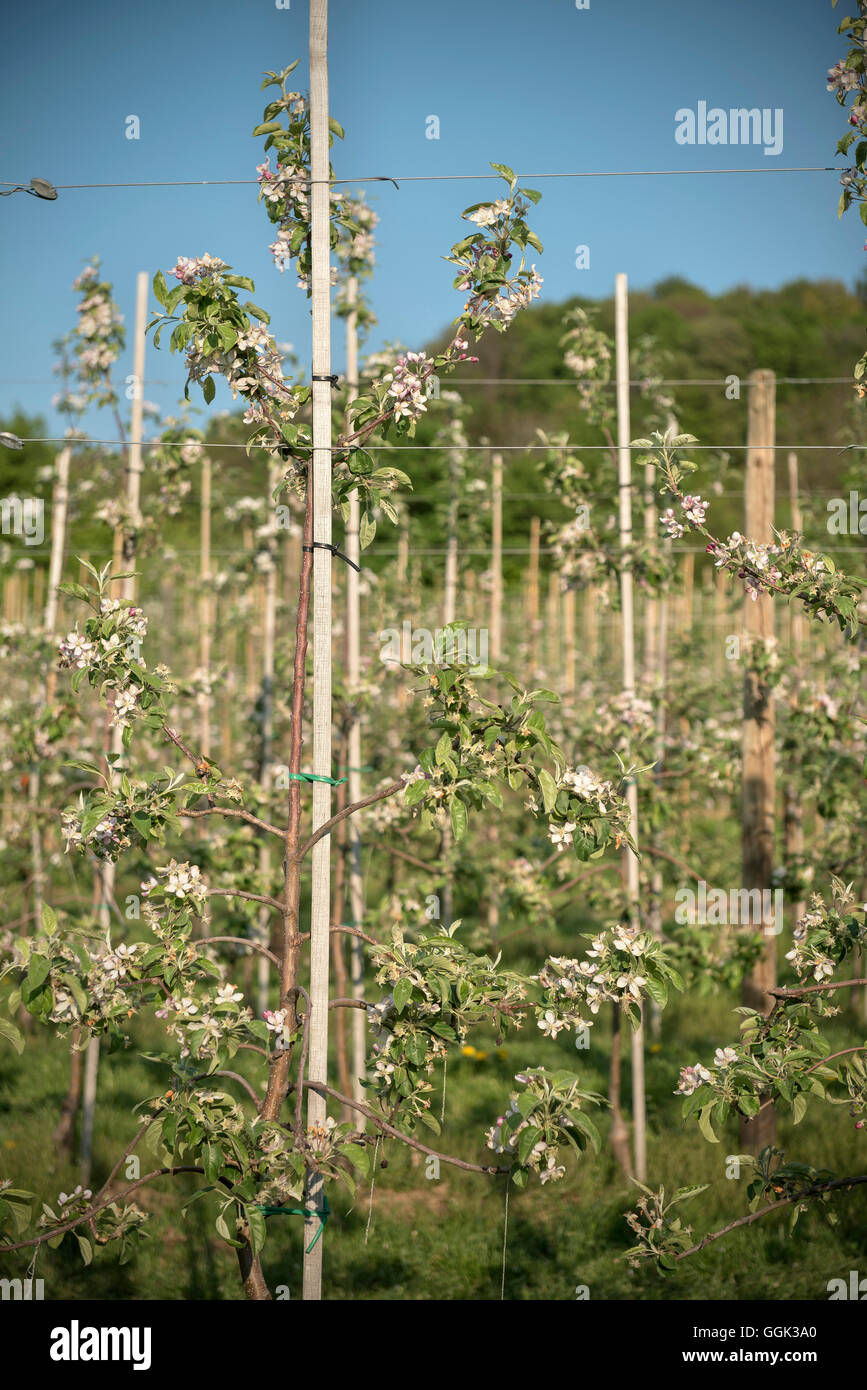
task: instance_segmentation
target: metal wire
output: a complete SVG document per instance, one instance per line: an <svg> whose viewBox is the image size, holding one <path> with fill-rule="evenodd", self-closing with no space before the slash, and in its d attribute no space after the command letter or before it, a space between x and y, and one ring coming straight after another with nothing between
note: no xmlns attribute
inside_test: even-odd
<svg viewBox="0 0 867 1390"><path fill-rule="evenodd" d="M579 452L610 451L610 445L589 445L572 442L568 444L532 444L510 445L499 444L435 445L380 445L366 444L362 447L368 452L495 452L574 451ZM840 454L849 450L867 448L867 442L842 445L838 442L833 444L775 444L761 445L763 449L797 452L814 451L834 451ZM132 441L69 438L63 437L19 437L22 443L56 443L70 446L94 444L126 449ZM695 443L682 447L689 452L725 452L735 450L746 450L754 446L744 443L717 445ZM247 449L247 443L209 440L202 444L202 448L228 448ZM158 439L137 441L142 448L157 448L166 446ZM647 447L632 443L625 447L647 454ZM333 445L332 452L344 452L348 446ZM254 446L262 453L262 446Z"/></svg>
<svg viewBox="0 0 867 1390"><path fill-rule="evenodd" d="M739 174L781 174L813 172L843 173L845 168L833 166L794 166L772 167L757 166L748 168L687 169L554 172L520 175L520 181L533 180L630 177L701 176ZM321 180L297 180L297 184L309 187L317 183L326 183L330 186L355 183L389 182L393 184L456 181L500 180L502 175L495 173L471 174L370 176ZM141 181L70 184L54 184L58 190L78 190L124 188L234 186L258 185L259 179L213 179L203 180ZM18 189L24 187L19 183L0 181L0 186Z"/></svg>

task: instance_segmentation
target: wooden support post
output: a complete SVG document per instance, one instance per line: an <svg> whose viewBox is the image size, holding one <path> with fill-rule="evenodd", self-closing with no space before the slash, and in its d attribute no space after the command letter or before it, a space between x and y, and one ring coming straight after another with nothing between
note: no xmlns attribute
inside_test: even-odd
<svg viewBox="0 0 867 1390"><path fill-rule="evenodd" d="M652 594L646 598L644 606L644 679L649 692L656 683L657 673L659 622L659 600ZM658 523L658 513L655 490L657 483L656 470L653 464L647 463L644 472L644 530L646 543L652 552L659 549Z"/></svg>
<svg viewBox="0 0 867 1390"><path fill-rule="evenodd" d="M361 719L356 700L361 675L360 652L361 622L359 576L354 568L347 566L346 676L352 710L347 733L347 792L350 805L362 798L362 756ZM357 815L348 819L346 843L348 858L348 897L351 921L360 928L365 916L365 901L362 864L362 843L359 819ZM365 1011L357 1008L351 1011L352 1042L351 1093L354 1101L364 1101L367 1046L367 1021ZM351 400L358 391L358 337L356 312L353 308L346 319L346 374L347 396ZM350 936L350 975L353 999L363 1000L365 996L364 975L364 945L359 937ZM350 496L350 515L345 537L347 556L357 564L360 560L360 504L357 491ZM403 569L402 589L405 582L408 544L406 532L401 530L398 549L403 546L402 560L398 560L398 570ZM353 306L357 298L357 281L352 276L347 283L347 299ZM364 1119L355 1111L355 1122L363 1127Z"/></svg>
<svg viewBox="0 0 867 1390"><path fill-rule="evenodd" d="M138 536L142 522L140 507L140 488L142 469L142 443L147 309L148 275L143 270L137 274L133 368L134 392L131 404L130 437L128 452L126 490L127 517L123 532L121 559L124 571L135 569ZM135 601L137 586L135 576L122 581L122 598L131 604Z"/></svg>
<svg viewBox="0 0 867 1390"><path fill-rule="evenodd" d="M591 584L583 591L582 606L584 641L584 649L586 656L586 665L585 670L591 672L595 670L598 658L599 611L600 589L595 584Z"/></svg>
<svg viewBox="0 0 867 1390"><path fill-rule="evenodd" d="M568 697L574 696L576 687L575 676L575 589L567 588L562 595L562 644L563 660L562 685L563 694Z"/></svg>
<svg viewBox="0 0 867 1390"><path fill-rule="evenodd" d="M271 811L269 801L273 785L274 690L278 578L276 540L271 546L270 563L264 573L264 596L261 707L260 782L267 814ZM259 1017L268 1009L271 963L265 955L257 952L257 996ZM272 864L271 837L263 837L260 842L259 867L265 892L269 892ZM258 936L261 944L268 945L271 916L268 906L262 906L258 918ZM268 496L272 497L280 479L280 470L276 462L272 461L269 467L268 484Z"/></svg>
<svg viewBox="0 0 867 1390"><path fill-rule="evenodd" d="M142 523L140 504L140 487L142 468L142 446L148 278L146 271L137 274L133 366L134 382L125 478L126 515L124 525L115 532L115 559L128 576L120 581L120 596L125 603L135 603L138 582L131 572L135 569L138 538ZM90 1176L100 1053L100 1038L93 1037L88 1045L85 1061L82 1106L80 1165L82 1181L86 1184ZM109 860L96 866L97 915L100 926L107 935L110 928L117 866ZM113 754L123 755L122 728L117 724L106 734ZM123 760L117 757L113 771L117 771Z"/></svg>
<svg viewBox="0 0 867 1390"><path fill-rule="evenodd" d="M59 600L57 588L61 581L64 563L66 526L68 507L71 451L67 446L57 455L52 501L51 547L47 589L43 619L43 628L48 635L53 634L57 619Z"/></svg>
<svg viewBox="0 0 867 1390"><path fill-rule="evenodd" d="M546 603L546 655L547 673L555 686L559 686L561 658L560 653L560 580L558 570L552 569L549 574L548 591Z"/></svg>
<svg viewBox="0 0 867 1390"><path fill-rule="evenodd" d="M455 621L458 571L458 539L457 532L459 503L457 488L457 475L461 460L457 451L451 450L449 455L450 463L450 488L447 521L447 538L444 583L443 623L445 627Z"/></svg>
<svg viewBox="0 0 867 1390"><path fill-rule="evenodd" d="M804 849L804 837L802 807L794 770L790 769L789 775L785 783L783 797L783 813L785 856L787 864L792 860L800 860ZM804 637L804 622L803 611L798 601L790 604L792 654L795 661L792 684L794 697L797 698L800 681L800 662L803 653ZM798 490L798 458L792 451L787 458L791 525L792 531L801 532L803 524ZM793 902L790 921L793 928L806 912L806 903L802 898Z"/></svg>
<svg viewBox="0 0 867 1390"><path fill-rule="evenodd" d="M211 506L212 468L210 459L205 453L202 457L201 470L200 526L200 586L199 609L199 667L202 674L203 688L198 698L199 726L199 751L204 758L210 757L211 747L211 716L212 698L210 692L211 645L214 611L214 598L212 588L211 557Z"/></svg>
<svg viewBox="0 0 867 1390"><path fill-rule="evenodd" d="M775 845L775 780L774 707L769 688L747 666L744 683L743 744L742 889L771 893ZM745 484L745 534L755 542L771 543L773 539L774 497L775 373L763 370L751 372L748 411L748 441ZM743 983L742 1004L767 1013L774 1002L766 993L776 985L776 938L764 918L756 929L763 932L763 954ZM774 636L773 597L762 594L754 602L747 594L744 600L744 625L747 635L758 640ZM755 1152L775 1141L776 1119L772 1105L766 1105L757 1117L741 1121L741 1147Z"/></svg>
<svg viewBox="0 0 867 1390"><path fill-rule="evenodd" d="M226 669L226 677L221 700L220 757L222 768L230 767L232 762L232 715L235 702L234 691L237 679L235 668L236 642L236 629L230 618L224 636L224 658Z"/></svg>
<svg viewBox="0 0 867 1390"><path fill-rule="evenodd" d="M693 623L693 598L694 576L694 554L690 552L683 556L683 580L684 586L683 609L683 627L684 635L690 635Z"/></svg>
<svg viewBox="0 0 867 1390"><path fill-rule="evenodd" d="M43 635L53 638L56 623L58 602L57 588L62 576L69 490L68 485L71 450L66 446L58 454L55 465L55 476L52 495L51 540L46 600L42 618ZM38 762L30 766L28 784L28 799L30 803L30 820L32 899L36 930L40 926L44 899L45 879L43 853L43 838L38 811L41 794L41 770ZM54 697L57 675L56 663L52 663L45 677L42 690L42 706L50 704Z"/></svg>
<svg viewBox="0 0 867 1390"><path fill-rule="evenodd" d="M620 545L623 551L627 551L632 541L632 519L627 285L626 274L620 272L616 277L615 298L617 422ZM642 1182L646 1180L646 1122L644 1088L644 1045L643 1026L632 1032L632 1095L634 1162L635 1177ZM630 562L622 560L620 572L622 627L622 683L624 696L630 697L635 695L635 657L633 576ZM636 855L628 846L624 853L625 884L632 927L640 926L639 862ZM638 845L638 810L637 787L634 779L630 779L627 789L631 834Z"/></svg>
<svg viewBox="0 0 867 1390"><path fill-rule="evenodd" d="M503 596L502 545L503 507L503 459L501 453L492 453L492 527L491 596L489 646L490 661L495 665L502 657L502 618Z"/></svg>
<svg viewBox="0 0 867 1390"><path fill-rule="evenodd" d="M540 521L539 517L531 517L526 605L526 621L529 638L529 656L530 678L534 680L538 664L539 598L539 573Z"/></svg>
<svg viewBox="0 0 867 1390"><path fill-rule="evenodd" d="M310 82L312 305L313 330L312 415L313 441L312 477L308 481L313 501L313 773L324 780L313 783L312 822L314 832L331 817L332 622L331 615L332 468L330 234L328 67L327 60L328 0L310 0ZM324 835L312 848L311 882L310 1003L308 1078L313 1083L327 1083L330 938L330 835ZM306 1300L321 1300L323 1250L327 1239L322 1231L325 1186L321 1175L308 1169L302 1297ZM308 1125L325 1124L327 1099L315 1089L308 1090Z"/></svg>

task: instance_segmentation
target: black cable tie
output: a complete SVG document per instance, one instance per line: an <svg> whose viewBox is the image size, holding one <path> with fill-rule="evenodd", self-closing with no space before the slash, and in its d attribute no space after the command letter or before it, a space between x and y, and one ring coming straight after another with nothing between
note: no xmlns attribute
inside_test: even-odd
<svg viewBox="0 0 867 1390"><path fill-rule="evenodd" d="M339 374L327 375L321 375L313 374L311 379L315 382L318 381L326 381L330 383L335 389L339 382Z"/></svg>
<svg viewBox="0 0 867 1390"><path fill-rule="evenodd" d="M312 545L302 545L302 551L307 552L311 552L318 548L329 550L333 555L342 559L356 570L360 574L362 569L335 545L321 542L313 542Z"/></svg>

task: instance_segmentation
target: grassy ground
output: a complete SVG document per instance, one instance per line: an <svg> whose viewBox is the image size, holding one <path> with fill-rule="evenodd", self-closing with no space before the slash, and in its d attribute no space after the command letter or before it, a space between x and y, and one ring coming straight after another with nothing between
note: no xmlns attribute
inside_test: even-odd
<svg viewBox="0 0 867 1390"><path fill-rule="evenodd" d="M633 1272L619 1257L630 1242L623 1216L633 1196L604 1147L601 1156L585 1155L558 1186L511 1193L505 1283L506 1299L575 1299L577 1285L588 1285L591 1299L824 1300L828 1280L864 1266L867 1237L867 1200L862 1189L839 1201L840 1222L831 1229L815 1215L803 1220L791 1240L785 1215L777 1215L721 1239L664 1279L647 1267ZM354 1202L342 1187L331 1194L333 1213L326 1232L326 1295L334 1299L497 1299L502 1281L504 1184L442 1165L439 1180L426 1177L424 1158L388 1144L386 1169L378 1169L368 1236L369 1190L359 1190ZM178 1191L193 1192L195 1179L164 1179L138 1198L153 1215L148 1242L127 1266L119 1267L113 1255L102 1254L85 1270L71 1238L55 1251L41 1250L35 1274L45 1280L46 1298L228 1300L240 1298L235 1258L215 1234L206 1200L193 1204L185 1220L178 1213ZM663 1016L662 1038L647 1055L650 1183L713 1185L687 1209L697 1235L746 1213L745 1182L725 1179L725 1156L739 1150L734 1122L717 1147L706 1143L692 1123L684 1127L674 1090L679 1067L732 1038L736 1024L732 997L676 1002ZM65 1050L59 1041L37 1031L20 1060L7 1050L0 1061L0 1139L3 1174L53 1200L79 1180L74 1169L57 1160L51 1138L66 1080ZM515 1071L526 1065L577 1065L588 1088L604 1090L609 1058L605 1023L591 1030L591 1050L575 1053L562 1036L556 1043L519 1034L498 1058L493 1040L484 1061L461 1057L450 1064L443 1150L484 1162L483 1131L502 1107ZM107 1058L101 1070L93 1187L134 1133L133 1104L160 1089L160 1073L131 1052ZM798 1131L781 1122L778 1144L794 1157L846 1174L865 1170L865 1131L856 1132L846 1111L812 1102ZM300 1295L301 1221L296 1217L274 1217L264 1261L268 1282ZM2 1276L22 1276L27 1259L0 1260ZM835 1024L839 1037L851 1040L851 1024L840 1018Z"/></svg>

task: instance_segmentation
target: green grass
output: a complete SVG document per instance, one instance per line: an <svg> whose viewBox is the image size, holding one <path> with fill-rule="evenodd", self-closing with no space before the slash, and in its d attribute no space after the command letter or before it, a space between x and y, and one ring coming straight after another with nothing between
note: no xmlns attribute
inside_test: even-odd
<svg viewBox="0 0 867 1390"><path fill-rule="evenodd" d="M862 1189L838 1200L839 1224L830 1228L815 1214L803 1218L791 1239L785 1212L728 1235L663 1278L647 1266L633 1272L620 1257L631 1241L623 1214L634 1202L604 1143L602 1154L569 1162L566 1180L557 1185L511 1192L505 1286L506 1299L574 1299L577 1285L588 1285L591 1299L826 1300L828 1280L863 1266L867 1227L867 1202ZM330 1299L497 1299L501 1295L504 1183L442 1165L439 1180L426 1178L424 1158L389 1141L379 1159L368 1238L369 1188L359 1189L354 1202L343 1187L331 1189L332 1216L326 1229L325 1292ZM71 1237L56 1251L41 1249L36 1269L49 1299L233 1300L242 1296L234 1256L216 1236L206 1198L180 1217L178 1197L194 1191L196 1178L165 1178L139 1194L140 1204L152 1213L149 1239L129 1264L120 1268L113 1253L100 1252L86 1270ZM710 1145L680 1117L680 1100L672 1094L680 1065L704 1057L735 1034L734 998L716 997L678 1001L666 1011L658 1050L647 1052L650 1184L671 1187L708 1181L712 1187L684 1209L698 1236L746 1213L745 1182L725 1179L725 1156L739 1150L736 1123L730 1123L719 1145ZM66 1051L61 1042L40 1031L31 1035L23 1058L4 1051L0 1065L0 1126L3 1174L50 1200L79 1181L75 1169L57 1159L51 1139L66 1082ZM483 1131L501 1109L515 1071L526 1065L575 1065L588 1089L606 1090L608 1027L601 1014L588 1051L576 1053L562 1036L555 1044L527 1031L506 1042L506 1058L498 1058L493 1040L486 1061L460 1057L450 1061L442 1151L484 1162ZM131 1107L161 1087L161 1074L130 1051L102 1059L92 1187L102 1180L136 1129ZM813 1100L798 1130L781 1120L777 1144L791 1156L848 1175L865 1170L867 1131L856 1132L845 1107L829 1107ZM272 1290L282 1284L299 1298L302 1224L298 1217L271 1217L263 1265ZM27 1255L0 1260L4 1277L24 1275ZM841 1017L828 1035L851 1039L851 1023ZM151 1027L142 1022L138 1034L151 1046ZM629 1063L624 1066L624 1098L629 1099Z"/></svg>

